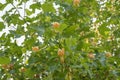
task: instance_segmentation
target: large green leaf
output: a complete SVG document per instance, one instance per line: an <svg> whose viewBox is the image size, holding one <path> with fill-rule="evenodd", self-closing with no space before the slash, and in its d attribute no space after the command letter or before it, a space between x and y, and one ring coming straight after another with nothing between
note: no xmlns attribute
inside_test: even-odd
<svg viewBox="0 0 120 80"><path fill-rule="evenodd" d="M0 57L0 64L9 64L10 62L10 58L8 57Z"/></svg>
<svg viewBox="0 0 120 80"><path fill-rule="evenodd" d="M30 28L37 32L39 35L44 35L42 34L46 31L45 30L44 26L31 26Z"/></svg>
<svg viewBox="0 0 120 80"><path fill-rule="evenodd" d="M55 12L55 10L53 6L53 3L49 2L47 2L43 4L42 7L43 11L46 12Z"/></svg>
<svg viewBox="0 0 120 80"><path fill-rule="evenodd" d="M31 8L34 13L35 11L35 9L40 9L41 8L41 4L39 3L35 3L31 5L30 6L30 10Z"/></svg>

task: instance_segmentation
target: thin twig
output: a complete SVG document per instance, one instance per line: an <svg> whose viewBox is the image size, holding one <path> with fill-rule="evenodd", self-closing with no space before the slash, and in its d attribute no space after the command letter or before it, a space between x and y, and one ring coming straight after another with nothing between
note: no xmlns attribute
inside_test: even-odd
<svg viewBox="0 0 120 80"><path fill-rule="evenodd" d="M24 21L27 25L29 25L25 19L25 18L21 16L19 11L13 3L11 3L12 5L16 10L20 16Z"/></svg>

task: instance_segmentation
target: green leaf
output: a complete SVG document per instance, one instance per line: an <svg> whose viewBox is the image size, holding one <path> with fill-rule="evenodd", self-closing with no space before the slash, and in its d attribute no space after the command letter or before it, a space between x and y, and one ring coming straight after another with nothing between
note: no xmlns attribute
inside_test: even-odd
<svg viewBox="0 0 120 80"><path fill-rule="evenodd" d="M30 77L34 76L35 72L33 70L29 69L27 69L25 73L25 75Z"/></svg>
<svg viewBox="0 0 120 80"><path fill-rule="evenodd" d="M7 3L13 3L13 0L6 0Z"/></svg>
<svg viewBox="0 0 120 80"><path fill-rule="evenodd" d="M0 32L4 27L5 29L4 23L2 22L0 22Z"/></svg>
<svg viewBox="0 0 120 80"><path fill-rule="evenodd" d="M53 3L49 2L48 3L44 3L42 6L42 8L44 12L55 12L55 10L53 6Z"/></svg>
<svg viewBox="0 0 120 80"><path fill-rule="evenodd" d="M50 74L48 76L43 79L44 80L53 80L52 76L54 75Z"/></svg>
<svg viewBox="0 0 120 80"><path fill-rule="evenodd" d="M37 32L38 32L39 35L42 35L45 31L44 26L31 26L31 30L32 29Z"/></svg>
<svg viewBox="0 0 120 80"><path fill-rule="evenodd" d="M25 10L27 15L31 15L33 13L28 9Z"/></svg>
<svg viewBox="0 0 120 80"><path fill-rule="evenodd" d="M98 29L100 33L101 34L105 36L107 35L108 31L110 31L110 29L108 28L106 23L103 23Z"/></svg>
<svg viewBox="0 0 120 80"><path fill-rule="evenodd" d="M119 38L120 36L120 29L118 29L113 32L116 38Z"/></svg>
<svg viewBox="0 0 120 80"><path fill-rule="evenodd" d="M73 48L77 48L75 46L77 42L76 38L69 37L71 38L67 38L65 41L66 43L66 47L70 50L75 49Z"/></svg>
<svg viewBox="0 0 120 80"><path fill-rule="evenodd" d="M9 57L0 57L0 64L9 64L10 62L10 61Z"/></svg>
<svg viewBox="0 0 120 80"><path fill-rule="evenodd" d="M72 0L66 0L66 2L71 3L74 1Z"/></svg>
<svg viewBox="0 0 120 80"><path fill-rule="evenodd" d="M93 74L91 70L87 70L90 77L92 80Z"/></svg>
<svg viewBox="0 0 120 80"><path fill-rule="evenodd" d="M71 26L65 29L64 33L63 31L64 36L69 36L74 35L77 28L76 24L75 26Z"/></svg>
<svg viewBox="0 0 120 80"><path fill-rule="evenodd" d="M40 9L41 8L41 4L37 3L30 5L30 10L31 8L34 13L35 11L35 9Z"/></svg>
<svg viewBox="0 0 120 80"><path fill-rule="evenodd" d="M66 27L67 29L67 25L65 24L60 24L60 27L55 29L60 32L61 34Z"/></svg>
<svg viewBox="0 0 120 80"><path fill-rule="evenodd" d="M0 3L0 10L2 11L6 6L6 4L4 4Z"/></svg>

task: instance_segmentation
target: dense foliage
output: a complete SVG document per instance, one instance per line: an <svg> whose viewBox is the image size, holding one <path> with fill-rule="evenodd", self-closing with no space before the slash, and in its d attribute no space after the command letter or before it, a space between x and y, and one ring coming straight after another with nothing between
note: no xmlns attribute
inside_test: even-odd
<svg viewBox="0 0 120 80"><path fill-rule="evenodd" d="M6 3L0 3L0 10L2 11L9 5L13 6L8 10L7 10L5 14L0 17L4 20L0 22L0 32L6 28L10 28L8 33L3 33L0 38L0 80L8 80L11 78L14 80L120 80L120 0L48 0L44 1L34 0L30 5L28 9L26 4L30 1L28 0L6 0ZM23 15L21 15L21 10L23 10ZM21 41L17 39L22 38Z"/></svg>

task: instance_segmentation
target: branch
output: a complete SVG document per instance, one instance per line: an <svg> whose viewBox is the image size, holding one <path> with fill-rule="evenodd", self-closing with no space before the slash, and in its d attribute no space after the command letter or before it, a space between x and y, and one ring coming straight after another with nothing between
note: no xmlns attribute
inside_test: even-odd
<svg viewBox="0 0 120 80"><path fill-rule="evenodd" d="M21 16L19 11L13 3L11 3L13 7L15 8L19 15L20 15L21 18L23 19L26 24L29 25L25 19L25 18L24 18L25 17L25 10L24 10L24 17ZM24 9L25 9L25 8Z"/></svg>

